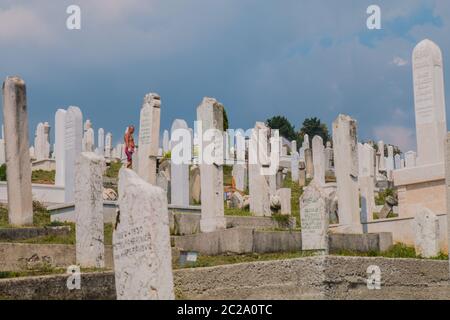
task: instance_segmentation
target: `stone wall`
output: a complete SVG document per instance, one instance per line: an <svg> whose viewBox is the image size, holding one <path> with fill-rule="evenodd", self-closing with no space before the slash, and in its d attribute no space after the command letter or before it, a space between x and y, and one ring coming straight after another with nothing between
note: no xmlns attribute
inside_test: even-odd
<svg viewBox="0 0 450 320"><path fill-rule="evenodd" d="M175 290L179 299L352 299L450 299L449 270L447 261L403 259L323 256L277 261L246 263L206 268L187 269L174 271ZM114 275L111 271L106 273L86 274L82 275L81 290L69 291L66 287L67 275L9 279L0 280L0 298L5 299L115 299ZM367 268L373 265L379 266L381 271L381 290L369 290L366 284Z"/></svg>
<svg viewBox="0 0 450 320"><path fill-rule="evenodd" d="M301 232L297 231L275 231L255 230L240 227L220 231L190 235L173 237L173 241L174 247L180 250L191 251L197 251L202 254L209 255L217 255L227 253L241 254L254 252L259 253L292 252L297 252L301 250L302 246ZM332 234L329 236L330 250L349 250L361 252L376 251L386 251L392 244L392 236L388 233L379 233L377 234Z"/></svg>

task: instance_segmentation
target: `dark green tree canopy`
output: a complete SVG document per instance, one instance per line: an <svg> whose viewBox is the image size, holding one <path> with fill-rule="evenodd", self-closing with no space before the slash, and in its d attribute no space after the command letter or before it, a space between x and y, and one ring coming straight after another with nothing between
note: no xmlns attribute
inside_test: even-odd
<svg viewBox="0 0 450 320"><path fill-rule="evenodd" d="M227 114L225 107L223 107L223 130L226 131L229 129L229 122Z"/></svg>
<svg viewBox="0 0 450 320"><path fill-rule="evenodd" d="M304 137L307 133L310 139L310 144L311 144L313 137L317 135L321 137L325 143L332 140L330 135L328 129L327 125L325 123L321 123L321 120L315 117L311 118L309 118L305 119L299 133L300 137L300 143L303 143Z"/></svg>
<svg viewBox="0 0 450 320"><path fill-rule="evenodd" d="M266 125L272 129L278 129L281 136L289 140L290 141L296 140L298 139L298 135L296 132L294 127L285 116L274 116L266 121Z"/></svg>

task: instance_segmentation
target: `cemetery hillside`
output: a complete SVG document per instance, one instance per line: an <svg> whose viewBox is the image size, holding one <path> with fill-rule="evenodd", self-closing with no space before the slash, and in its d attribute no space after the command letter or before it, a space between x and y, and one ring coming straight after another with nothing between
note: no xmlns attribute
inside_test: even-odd
<svg viewBox="0 0 450 320"><path fill-rule="evenodd" d="M312 28L301 28L296 36L278 29L278 7L298 5L283 3L272 9L270 0L251 10L249 20L273 15L274 30L265 28L264 40L234 15L239 11L235 0L203 3L187 0L176 11L159 1L100 1L110 10L96 17L94 4L69 6L65 44L82 42L86 50L78 56L62 57L63 48L51 53L55 60L64 59L69 74L62 78L56 65L35 76L33 69L42 70L38 58L3 66L2 107L2 129L0 139L0 300L171 300L183 315L197 309L188 309L195 300L450 300L449 242L450 236L450 133L447 126L446 101L450 40L431 40L434 28L445 28L450 18L437 9L415 19L395 20L376 35L378 5L370 6L368 24L348 35L340 28L324 28L331 35L310 46L303 36ZM394 46L397 24L413 24L395 54L410 59L381 64L375 57L375 50ZM110 23L139 17L116 35L117 43L111 44L107 33L91 38L89 23L83 24L84 10L101 20L88 20L101 30ZM17 30L28 18L0 4L0 30ZM36 55L53 44L54 30L36 26L39 31L28 30L30 43L42 32L49 38L36 45ZM378 68L376 77L363 79L354 75L362 51L368 57L367 68ZM332 51L355 38L366 46L351 49L344 59ZM311 54L321 58L312 72L295 64L299 56L307 62ZM228 30L220 44L210 34L210 26ZM269 302L264 302L247 312L270 315ZM429 15L437 19L433 27L416 23ZM46 4L30 13L38 16L51 7ZM19 41L15 46L17 58L21 47L32 48ZM154 14L169 9L171 19ZM183 11L197 9L196 15L184 16ZM289 41L289 47L277 48L279 41ZM237 75L233 64L245 62ZM255 57L245 57L249 44ZM0 31L0 45L9 39ZM389 83L390 89L385 91L379 81ZM305 97L312 93L318 101L308 101ZM374 100L381 110L369 110ZM88 57L90 62L80 66L78 62ZM313 21L323 20L317 12ZM330 59L336 68L327 68ZM198 52L198 37L203 41ZM238 128L248 122L250 128ZM284 11L286 17L296 13Z"/></svg>

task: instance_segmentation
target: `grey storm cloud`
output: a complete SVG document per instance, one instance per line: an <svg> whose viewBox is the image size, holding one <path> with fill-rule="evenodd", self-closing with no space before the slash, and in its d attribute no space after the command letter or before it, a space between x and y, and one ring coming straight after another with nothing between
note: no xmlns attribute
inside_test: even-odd
<svg viewBox="0 0 450 320"><path fill-rule="evenodd" d="M204 96L214 96L226 106L232 127L246 129L274 115L286 115L298 129L305 117L317 116L330 125L339 113L346 113L358 119L360 139L383 139L387 142L399 144L403 149L414 148L414 118L411 64L411 54L416 42L429 37L441 47L448 76L450 56L450 2L445 0L427 1L411 0L377 1L382 13L382 30L369 31L366 27L366 8L374 1L356 0L329 1L269 0L265 1L253 0L91 0L65 1L39 0L0 0L0 77L17 74L27 80L32 131L38 122L45 121L52 123L57 108L76 104L82 109L85 119L91 119L96 129L102 127L113 133L115 141L119 141L126 125L138 123L139 111L144 94L157 91L162 97L162 128L169 128L173 119L182 118L192 125L196 108ZM78 4L82 11L82 30L69 32L65 26L67 5Z"/></svg>

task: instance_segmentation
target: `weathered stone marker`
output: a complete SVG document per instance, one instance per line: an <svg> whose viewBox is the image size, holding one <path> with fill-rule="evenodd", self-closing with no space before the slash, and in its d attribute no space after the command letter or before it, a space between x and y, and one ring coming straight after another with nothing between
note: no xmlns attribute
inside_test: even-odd
<svg viewBox="0 0 450 320"><path fill-rule="evenodd" d="M299 179L299 166L300 156L298 152L294 151L291 155L291 179L297 183L298 183Z"/></svg>
<svg viewBox="0 0 450 320"><path fill-rule="evenodd" d="M104 261L104 232L103 209L103 169L105 165L103 157L92 152L82 152L76 161L75 178L75 204L76 226L76 256L77 264L82 267L93 268L103 268L105 264Z"/></svg>
<svg viewBox="0 0 450 320"><path fill-rule="evenodd" d="M64 176L65 182L65 202L69 203L74 201L74 197L75 165L76 160L81 153L82 149L83 123L83 118L81 110L77 107L71 105L68 109L65 115L65 134L64 138L65 156L64 154L65 170Z"/></svg>
<svg viewBox="0 0 450 320"><path fill-rule="evenodd" d="M321 186L325 185L325 152L323 140L320 136L314 136L312 142L313 163L314 169L314 178L317 183Z"/></svg>
<svg viewBox="0 0 450 320"><path fill-rule="evenodd" d="M29 135L26 92L26 86L24 81L18 77L7 77L3 84L3 114L6 148L7 182L9 222L11 225L20 226L29 225L33 224L32 186L31 185L31 166L29 148Z"/></svg>
<svg viewBox="0 0 450 320"><path fill-rule="evenodd" d="M161 100L159 94L151 93L145 96L143 105L141 109L140 117L139 140L139 154L138 152L139 161L138 174L146 181L154 185L156 184L156 167L159 145L160 115Z"/></svg>
<svg viewBox="0 0 450 320"><path fill-rule="evenodd" d="M421 256L425 258L429 258L438 256L440 251L439 244L439 221L437 215L427 208L423 207L419 207L416 214L414 221L415 229L415 244L416 254Z"/></svg>
<svg viewBox="0 0 450 320"><path fill-rule="evenodd" d="M328 250L328 231L329 219L326 207L325 198L319 186L314 179L305 189L304 193L300 198L300 204L301 222L302 228L301 232L302 240L302 250L324 250L327 254Z"/></svg>
<svg viewBox="0 0 450 320"><path fill-rule="evenodd" d="M422 41L414 48L412 61L413 65L414 92L417 146L417 166L440 163L444 162L444 152L445 138L447 133L446 122L445 97L442 54L440 48L432 41L427 39Z"/></svg>
<svg viewBox="0 0 450 320"><path fill-rule="evenodd" d="M375 187L375 178L374 174L375 162L375 151L371 145L367 144L362 144L358 143L358 152L359 172L358 181L360 190L361 198L361 220L364 222L368 222L373 220L373 213L375 209L375 197L374 193Z"/></svg>
<svg viewBox="0 0 450 320"><path fill-rule="evenodd" d="M357 136L357 121L346 115L339 115L337 119L333 122L333 135L334 157L335 168L337 183L337 190L339 214L339 223L342 227L340 231L351 233L359 233L363 232L361 224L359 202L358 176L359 170L358 159Z"/></svg>
<svg viewBox="0 0 450 320"><path fill-rule="evenodd" d="M446 143L445 164L445 170L446 190L447 218L447 239L450 239L450 186L450 133L447 133ZM448 245L448 253L450 257L450 245Z"/></svg>
<svg viewBox="0 0 450 320"><path fill-rule="evenodd" d="M64 186L65 182L65 148L64 144L65 140L65 126L66 110L62 109L58 109L55 115L55 147L54 151L56 166L55 181L55 185L60 186Z"/></svg>
<svg viewBox="0 0 450 320"><path fill-rule="evenodd" d="M285 215L291 215L291 189L289 188L281 188L277 190L276 194L279 198L280 202L280 214Z"/></svg>
<svg viewBox="0 0 450 320"><path fill-rule="evenodd" d="M249 182L250 204L250 211L257 216L271 216L272 214L270 206L270 198L272 193L270 182L270 176L264 176L262 170L263 166L268 166L269 162L268 152L268 141L269 129L263 122L257 122L252 132L249 147Z"/></svg>
<svg viewBox="0 0 450 320"><path fill-rule="evenodd" d="M133 170L122 168L119 174L119 211L113 236L113 249L115 273L115 280L117 299L122 300L174 300L173 278L171 260L171 254L169 222L166 193L159 187L153 186L143 180Z"/></svg>
<svg viewBox="0 0 450 320"><path fill-rule="evenodd" d="M171 196L171 204L181 206L189 206L189 162L192 158L190 142L191 137L186 137L186 135L190 135L188 125L185 120L179 119L175 119L171 128Z"/></svg>
<svg viewBox="0 0 450 320"><path fill-rule="evenodd" d="M219 140L223 142L223 138L213 137L208 141L205 141L205 132L211 129L217 130L215 137L218 133L223 131L223 117L224 107L216 100L212 98L204 98L201 104L197 109L197 120L201 122L202 130L199 134L202 138L201 144L202 160L200 164L201 192L201 213L200 228L202 232L211 232L220 229L226 229L226 223L224 215L223 174L223 156L222 145L220 145ZM214 151L214 155L217 155L216 163L208 164L204 156L204 151L212 148ZM219 158L222 153L222 159Z"/></svg>
<svg viewBox="0 0 450 320"><path fill-rule="evenodd" d="M240 132L238 131L235 136L236 142L236 164L233 165L233 177L235 181L236 189L240 191L245 191L247 187L247 174L246 153L245 136Z"/></svg>

